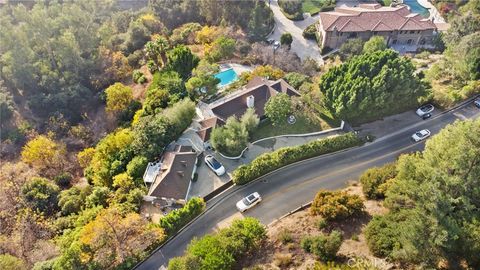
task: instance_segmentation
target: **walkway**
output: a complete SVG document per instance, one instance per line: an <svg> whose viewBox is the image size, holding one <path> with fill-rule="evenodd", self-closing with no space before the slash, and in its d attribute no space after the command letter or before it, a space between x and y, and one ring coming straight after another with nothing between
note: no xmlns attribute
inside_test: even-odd
<svg viewBox="0 0 480 270"><path fill-rule="evenodd" d="M310 16L301 21L292 21L286 18L283 14L278 5L278 1L272 1L270 6L273 12L276 25L275 32L268 38L271 38L279 41L282 34L287 32L291 33L293 38L293 42L291 46L291 51L295 52L299 57L303 60L309 57L318 61L320 65L324 63L321 57L320 49L317 44L314 40L309 40L305 39L302 35L304 29L310 25L314 23L319 20L319 14L312 17Z"/></svg>

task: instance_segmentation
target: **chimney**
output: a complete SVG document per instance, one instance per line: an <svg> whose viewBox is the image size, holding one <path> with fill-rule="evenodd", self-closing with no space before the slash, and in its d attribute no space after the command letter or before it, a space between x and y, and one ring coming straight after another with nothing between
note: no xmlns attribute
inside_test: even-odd
<svg viewBox="0 0 480 270"><path fill-rule="evenodd" d="M253 108L254 106L254 97L255 96L252 95L248 96L246 101L247 103L247 107L249 108Z"/></svg>

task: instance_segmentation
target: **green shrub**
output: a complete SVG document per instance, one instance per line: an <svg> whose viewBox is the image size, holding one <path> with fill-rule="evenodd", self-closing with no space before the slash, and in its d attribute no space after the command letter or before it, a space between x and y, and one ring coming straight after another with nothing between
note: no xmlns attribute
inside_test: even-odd
<svg viewBox="0 0 480 270"><path fill-rule="evenodd" d="M320 230L325 229L328 224L327 220L323 218L319 218L316 222L317 228Z"/></svg>
<svg viewBox="0 0 480 270"><path fill-rule="evenodd" d="M278 3L279 7L280 5L282 11L285 16L286 17L291 20L303 20L303 16L302 3L301 1L293 0L282 0L278 1Z"/></svg>
<svg viewBox="0 0 480 270"><path fill-rule="evenodd" d="M316 25L315 23L311 25L304 29L302 34L305 39L317 40L316 39L316 34L317 32Z"/></svg>
<svg viewBox="0 0 480 270"><path fill-rule="evenodd" d="M365 235L369 249L375 256L385 257L389 257L393 252L396 248L400 248L399 239L401 228L401 216L394 214L388 214L384 216L374 216L372 220L367 224L365 231Z"/></svg>
<svg viewBox="0 0 480 270"><path fill-rule="evenodd" d="M377 167L366 170L360 177L360 181L362 185L363 192L368 199L380 199L385 197L383 185L389 180L394 178L396 175L396 163L390 163L381 167Z"/></svg>
<svg viewBox="0 0 480 270"><path fill-rule="evenodd" d="M220 230L218 233L204 236L198 239L194 239L188 246L184 256L175 258L169 261L168 269L173 270L208 269L232 269L238 259L243 258L246 254L250 254L255 251L260 247L260 243L266 238L266 231L264 226L257 220L250 217L233 221L231 226Z"/></svg>
<svg viewBox="0 0 480 270"><path fill-rule="evenodd" d="M311 82L309 77L305 75L295 72L289 72L291 73L287 73L284 78L293 88L298 89L299 89L302 84L306 82Z"/></svg>
<svg viewBox="0 0 480 270"><path fill-rule="evenodd" d="M135 83L144 84L142 83L146 82L146 78L143 73L139 70L134 70L132 74L132 78Z"/></svg>
<svg viewBox="0 0 480 270"><path fill-rule="evenodd" d="M148 160L146 157L142 156L135 156L127 165L127 174L133 178L134 180L142 179L144 173L148 165ZM138 182L140 183L143 182L139 180Z"/></svg>
<svg viewBox="0 0 480 270"><path fill-rule="evenodd" d="M328 235L323 234L316 236L309 236L302 239L301 243L301 247L307 252L312 253L317 256L321 260L327 262L335 259L337 253L342 243L342 234L338 231L334 230Z"/></svg>
<svg viewBox="0 0 480 270"><path fill-rule="evenodd" d="M259 177L289 164L317 156L341 150L347 148L363 144L362 140L360 139L352 133L348 133L343 135L310 142L306 144L294 147L285 147L269 153L265 153L253 160L250 164L242 165L236 169L233 173L232 179L235 184L239 185L247 183Z"/></svg>
<svg viewBox="0 0 480 270"><path fill-rule="evenodd" d="M161 218L159 222L160 226L164 229L167 235L171 236L192 220L201 213L202 213L205 208L205 203L203 199L194 197L188 201L184 207L173 211L169 213L165 216Z"/></svg>
<svg viewBox="0 0 480 270"><path fill-rule="evenodd" d="M283 229L283 230L279 232L278 237L279 240L282 244L286 244L292 241L293 239L293 238L289 230L285 229Z"/></svg>
<svg viewBox="0 0 480 270"><path fill-rule="evenodd" d="M320 190L316 195L314 200L310 209L311 214L316 215L320 215L327 220L335 220L344 219L353 215L360 213L364 207L362 199L356 195L350 195L343 191L332 191Z"/></svg>
<svg viewBox="0 0 480 270"><path fill-rule="evenodd" d="M64 172L58 175L54 178L56 184L61 187L68 187L70 184L71 179L72 181L72 176L71 174L67 172Z"/></svg>

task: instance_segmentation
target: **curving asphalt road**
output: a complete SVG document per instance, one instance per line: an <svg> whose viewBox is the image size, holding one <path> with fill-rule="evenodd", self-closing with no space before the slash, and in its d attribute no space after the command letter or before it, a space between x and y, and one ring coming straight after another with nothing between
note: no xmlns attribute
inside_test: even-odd
<svg viewBox="0 0 480 270"><path fill-rule="evenodd" d="M182 255L187 245L192 238L202 236L218 228L219 224L226 222L234 216L242 216L235 210L235 203L246 195L256 191L260 193L263 199L261 203L245 213L245 215L257 218L264 224L268 224L277 218L302 205L312 200L316 192L320 189L327 189L331 190L343 188L347 185L347 181L356 179L366 169L393 161L401 154L424 149L424 142L414 143L410 140L410 136L417 130L427 128L434 134L438 133L442 128L458 119L479 118L480 111L470 101L453 110L425 121L419 120L418 123L362 146L335 153L314 158L284 167L245 186L235 186L207 203L207 210L174 238L136 268L141 270L148 269L161 269L168 264L168 260L173 257Z"/></svg>

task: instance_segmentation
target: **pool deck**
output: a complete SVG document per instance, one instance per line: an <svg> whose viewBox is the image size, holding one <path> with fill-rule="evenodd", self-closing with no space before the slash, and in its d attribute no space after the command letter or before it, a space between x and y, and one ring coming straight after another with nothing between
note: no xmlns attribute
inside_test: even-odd
<svg viewBox="0 0 480 270"><path fill-rule="evenodd" d="M430 14L429 18L431 21L432 19L434 23L446 23L445 19L442 17L434 5L428 0L417 0L420 5L429 10Z"/></svg>
<svg viewBox="0 0 480 270"><path fill-rule="evenodd" d="M239 75L245 72L254 70L252 69L254 68L249 66L238 64L232 63L229 63L225 64L220 64L220 72L222 72L229 69L233 69L237 75Z"/></svg>

